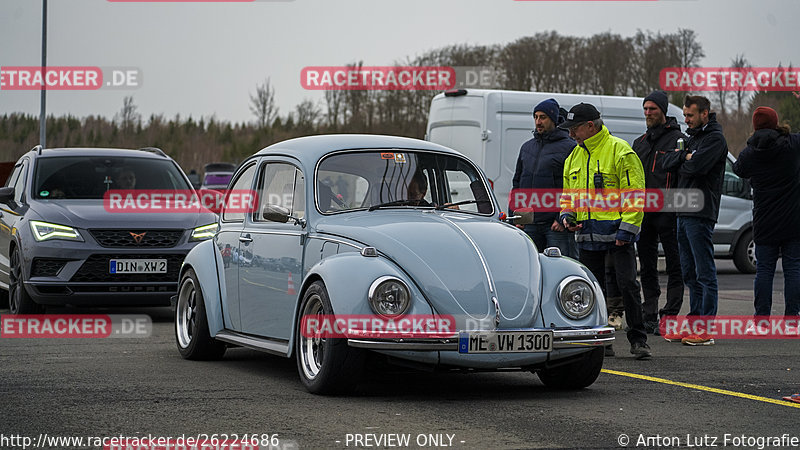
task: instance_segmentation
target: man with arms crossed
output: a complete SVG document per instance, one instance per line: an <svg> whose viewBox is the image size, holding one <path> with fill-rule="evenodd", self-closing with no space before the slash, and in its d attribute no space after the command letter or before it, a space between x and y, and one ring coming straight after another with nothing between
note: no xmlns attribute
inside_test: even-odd
<svg viewBox="0 0 800 450"><path fill-rule="evenodd" d="M703 208L698 211L677 213L677 234L683 279L690 296L690 316L705 316L709 318L717 315L718 297L718 287L712 237L714 227L717 222L728 147L720 125L716 120L716 113L711 112L709 99L701 96L686 96L683 110L690 137L684 150L677 150L666 154L663 159L663 168L668 171L677 171L678 178L676 187L680 189L700 189L703 194ZM679 341L687 345L714 345L714 340L711 335L701 330L698 334L683 336L672 334L664 335L665 339L671 342Z"/></svg>

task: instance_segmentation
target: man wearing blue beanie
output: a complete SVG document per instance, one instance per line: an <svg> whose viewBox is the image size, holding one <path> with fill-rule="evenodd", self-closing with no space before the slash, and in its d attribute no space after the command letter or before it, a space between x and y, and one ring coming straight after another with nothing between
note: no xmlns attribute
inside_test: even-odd
<svg viewBox="0 0 800 450"><path fill-rule="evenodd" d="M564 162L576 144L569 136L568 132L556 126L565 119L560 118L560 107L556 100L551 98L540 102L533 111L535 127L533 138L524 143L521 147L512 184L512 197L515 190L536 196L536 190L546 190L554 192L561 192L563 185L563 172ZM518 223L518 227L522 228L532 239L540 252L549 247L558 247L563 255L578 259L578 253L574 233L568 231L558 222L558 211L538 211L534 210L531 217L527 215L528 220L524 224ZM516 209L513 204L508 207L510 211Z"/></svg>

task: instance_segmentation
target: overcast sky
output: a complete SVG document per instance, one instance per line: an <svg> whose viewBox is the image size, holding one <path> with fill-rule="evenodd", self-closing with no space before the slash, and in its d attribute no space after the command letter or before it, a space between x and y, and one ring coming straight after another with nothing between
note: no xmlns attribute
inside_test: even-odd
<svg viewBox="0 0 800 450"><path fill-rule="evenodd" d="M49 0L48 66L138 67L143 77L141 87L135 90L55 91L48 92L48 114L85 116L95 114L111 117L121 108L124 96L131 95L145 119L151 114L209 117L238 122L254 120L247 104L257 84L270 76L282 116L305 98L322 102L322 92L302 89L299 72L305 66L337 66L361 60L365 65L379 66L414 57L431 49L453 44L504 44L541 31L554 30L563 35L587 36L607 31L630 37L639 29L671 33L682 27L696 30L706 54L702 66L727 66L735 55L743 53L755 67L800 64L797 25L800 9L800 0L524 1L493 0L303 0L244 3L164 3L154 2L118 3L105 0ZM0 0L0 66L36 66L40 65L41 0ZM15 112L39 114L39 91L5 91L0 91L0 114Z"/></svg>

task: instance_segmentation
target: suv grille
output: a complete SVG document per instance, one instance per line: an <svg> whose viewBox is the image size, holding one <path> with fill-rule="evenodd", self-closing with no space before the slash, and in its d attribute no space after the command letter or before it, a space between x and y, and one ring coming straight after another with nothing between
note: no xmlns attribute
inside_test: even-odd
<svg viewBox="0 0 800 450"><path fill-rule="evenodd" d="M32 263L31 276L33 277L56 276L67 261L58 259L50 259L34 258Z"/></svg>
<svg viewBox="0 0 800 450"><path fill-rule="evenodd" d="M138 248L146 247L157 248L165 248L174 247L183 234L185 230L105 230L91 229L90 232L102 247L127 248L131 247ZM137 236L141 239L137 243Z"/></svg>
<svg viewBox="0 0 800 450"><path fill-rule="evenodd" d="M70 282L109 282L113 283L128 282L177 283L180 266L185 258L185 254L92 254L72 277ZM167 273L113 274L109 273L109 261L113 259L167 259Z"/></svg>

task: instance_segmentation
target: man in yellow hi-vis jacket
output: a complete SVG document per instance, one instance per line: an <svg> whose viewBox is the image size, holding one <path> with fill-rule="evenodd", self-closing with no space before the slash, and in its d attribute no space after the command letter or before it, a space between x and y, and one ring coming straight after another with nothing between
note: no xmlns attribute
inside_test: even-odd
<svg viewBox="0 0 800 450"><path fill-rule="evenodd" d="M634 243L638 237L643 215L645 179L641 161L627 142L611 135L604 125L598 110L591 104L582 103L575 106L569 111L566 122L559 126L568 129L571 137L578 143L564 164L564 190L561 200L561 222L572 231L576 231L581 262L587 266L596 277L605 292L605 267L606 255L610 256L615 268L617 285L622 293L628 327L627 337L631 345L631 352L638 360L652 357L643 323L641 289L637 278Z"/></svg>

